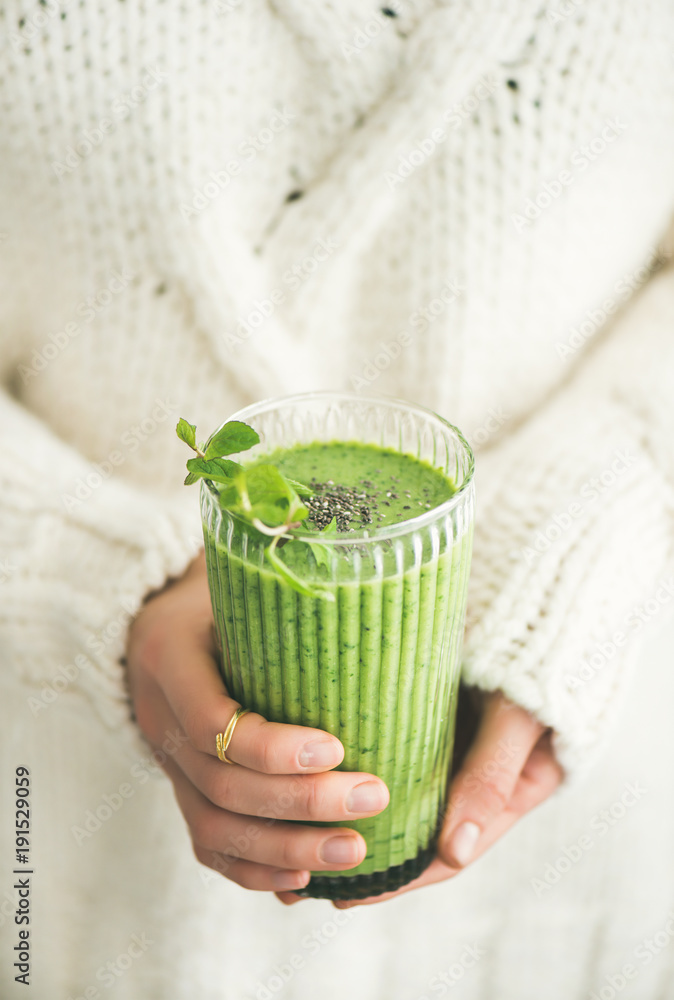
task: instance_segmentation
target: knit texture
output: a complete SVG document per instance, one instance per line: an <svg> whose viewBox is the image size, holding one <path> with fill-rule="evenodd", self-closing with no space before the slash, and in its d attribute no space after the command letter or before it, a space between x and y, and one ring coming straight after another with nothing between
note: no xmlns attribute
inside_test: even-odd
<svg viewBox="0 0 674 1000"><path fill-rule="evenodd" d="M100 996L107 962L125 959L118 992L129 1000L273 996L294 953L307 963L283 987L283 999L397 1000L440 993L439 973L454 968L471 941L485 952L459 986L470 1000L570 1000L606 986L640 942L666 926L672 881L671 672L650 661L630 687L638 639L671 602L674 273L663 240L674 210L674 30L667 0L602 0L546 6L533 0L400 0L384 9L355 0L190 0L8 1L0 6L0 507L0 653L4 675L2 727L12 767L25 762L34 774L34 987L38 996ZM185 449L173 432L181 414L207 433L241 406L270 394L325 388L384 393L428 405L461 427L476 448L478 501L464 668L466 682L502 691L554 728L556 751L569 776L580 774L607 744L623 701L632 694L618 736L592 773L528 817L460 879L353 913L347 925L320 901L284 909L265 894L248 893L196 864L170 788L131 717L123 661L128 623L149 593L183 572L201 543L197 494L183 488ZM621 996L671 996L672 950L665 947ZM578 839L590 832L595 849L539 896L530 881L568 870ZM17 943L5 900L14 896L7 866L2 896L3 955ZM617 832L597 833L600 808L623 808ZM644 782L645 798L632 809L624 806L625 782ZM128 967L131 936L147 933L149 950ZM9 962L2 963L3 996L21 995ZM14 855L13 827L2 824L2 857ZM14 812L5 780L1 815Z"/></svg>
<svg viewBox="0 0 674 1000"><path fill-rule="evenodd" d="M477 448L479 500L465 678L485 688L500 687L555 729L558 753L568 772L583 766L600 746L625 686L627 656L618 651L589 684L568 679L621 625L633 605L657 588L671 551L671 459L662 442L672 419L671 337L663 322L648 322L638 340L633 321L601 335L604 323L661 262L660 243L674 208L674 133L671 11L666 3L596 3L557 20L536 3L404 3L393 18L359 4L251 3L160 4L59 8L19 2L5 4L1 205L2 475L4 581L0 623L7 664L38 686L81 653L88 659L70 688L89 700L107 726L131 732L122 663L125 627L147 593L184 569L198 546L197 496L180 493L182 450L172 431L180 413L209 430L245 402L289 390L347 387L393 394L428 404L463 428ZM583 495L593 477L603 477L596 501Z"/></svg>

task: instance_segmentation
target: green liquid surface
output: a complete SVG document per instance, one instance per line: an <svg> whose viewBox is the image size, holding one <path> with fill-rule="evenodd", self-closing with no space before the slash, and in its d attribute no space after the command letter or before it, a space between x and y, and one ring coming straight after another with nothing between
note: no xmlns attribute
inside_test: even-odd
<svg viewBox="0 0 674 1000"><path fill-rule="evenodd" d="M413 518L437 506L455 493L453 482L440 471L410 455L357 442L318 442L270 454L266 461L277 466L284 474L307 485L317 487L318 496L335 495L342 486L357 499L350 505L356 510L350 524L352 529L383 527ZM310 517L302 528L320 530Z"/></svg>
<svg viewBox="0 0 674 1000"><path fill-rule="evenodd" d="M256 537L223 512L222 522L204 524L208 572L225 682L233 697L270 720L317 727L338 736L346 751L341 770L372 772L385 780L390 792L390 805L376 817L331 826L349 826L360 831L368 845L365 860L352 870L316 873L316 895L349 899L348 879L353 879L353 896L369 894L367 877L372 876L372 894L394 888L381 873L413 871L415 858L430 857L444 804L451 753L472 530L456 539L450 516L406 539L340 546L331 570L317 566L310 544L293 540L278 551L296 573L315 576L334 597L333 601L298 593L273 572ZM338 485L366 498L355 502L356 513L346 521L358 532L397 523L433 509L453 495L454 485L443 473L411 456L361 443L328 442L278 451L265 458L297 481L328 484L323 493L333 493ZM319 531L318 525L304 522L303 529ZM338 533L347 543L348 526Z"/></svg>

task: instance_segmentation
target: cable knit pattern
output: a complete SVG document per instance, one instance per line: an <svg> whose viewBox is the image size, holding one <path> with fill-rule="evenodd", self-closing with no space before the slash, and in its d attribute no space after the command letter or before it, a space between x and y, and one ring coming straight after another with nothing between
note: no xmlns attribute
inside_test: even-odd
<svg viewBox="0 0 674 1000"><path fill-rule="evenodd" d="M636 385L634 320L586 358L587 342L564 355L559 346L604 302L621 305L653 266L674 203L674 121L667 4L597 4L555 23L537 3L520 2L516 18L507 4L402 4L394 19L346 2L335 7L292 2L279 9L253 0L245 4L197 4L187 14L160 4L41 12L22 2L6 8L2 210L3 295L0 306L8 436L2 460L7 558L18 565L3 586L2 632L17 670L36 682L79 654L100 650L77 683L110 725L124 725L123 633L102 644L91 638L187 564L199 533L194 500L179 493L181 455L171 432L179 411L210 427L252 398L302 388L357 386L424 401L458 423L477 444L480 496L465 677L484 688L501 687L556 730L559 756L569 772L592 758L624 688L624 658L618 656L594 683L575 689L566 676L617 628L626 609L652 589L663 571L672 534L668 514L670 471L656 456L653 439L672 411L661 381L672 349L667 329L649 321ZM592 478L613 463L620 449L630 454L629 468L542 553L523 555ZM93 471L102 466L101 482L78 499L75 484ZM664 409L644 408L658 385ZM395 346L402 330L413 346Z"/></svg>
<svg viewBox="0 0 674 1000"><path fill-rule="evenodd" d="M11 554L6 565L7 583L3 590L3 638L14 665L33 686L38 699L45 682L57 676L71 683L96 706L104 723L132 742L128 749L137 754L142 744L135 739L135 728L128 725L129 709L120 662L124 655L128 625L147 593L162 586L169 576L179 576L200 547L198 522L191 535L184 532L190 519L173 504L156 502L128 484L110 481L101 486L101 474L8 399L0 400L0 419L8 432L2 478L3 508L2 548ZM45 704L37 701L31 704L38 714ZM41 470L55 470L52 475L41 476Z"/></svg>
<svg viewBox="0 0 674 1000"><path fill-rule="evenodd" d="M55 872L53 890L37 897L38 926L51 928L36 974L38 995L83 995L107 961L127 949L130 933L150 929L154 950L124 974L124 997L151 999L261 995L259 978L297 949L318 919L312 903L283 913L283 951L274 903L224 883L204 885L165 780L135 781L127 759L148 752L130 715L123 664L126 628L147 594L184 570L200 543L196 492L182 489L184 449L173 432L179 414L206 431L260 396L325 387L380 392L427 404L460 426L477 448L478 507L463 677L484 689L500 688L554 729L556 750L569 776L583 771L605 744L630 685L634 609L671 582L674 268L667 266L664 240L674 209L674 12L667 0L603 0L547 6L534 0L400 0L388 9L352 0L230 0L87 2L9 0L0 7L0 414L1 418L0 647L7 685L5 732L14 758L37 768L46 835L36 837L37 870ZM463 879L361 914L334 949L322 949L320 989L297 975L283 997L351 995L358 1000L422 995L464 934L489 943L489 956L466 976L466 997L583 997L628 957L602 928L578 939L558 926L541 942L541 902L517 882L578 835L597 803L566 808L563 795L541 810L551 826L522 826ZM634 848L627 861L609 841L595 857L596 900L635 871L641 886L672 884ZM71 832L122 782L132 782L133 799L80 847ZM518 941L508 946L501 918L505 895L519 898ZM650 996L666 996L664 965L653 962L636 984ZM652 840L669 837L652 794L644 807ZM580 958L554 973L543 965L551 944ZM105 902L106 921L90 920L93 888ZM652 743L654 783L670 758ZM560 888L561 912L578 913L573 891ZM622 782L634 759L613 744ZM343 978L361 949L358 983ZM429 907L453 898L429 924Z"/></svg>
<svg viewBox="0 0 674 1000"><path fill-rule="evenodd" d="M600 745L625 689L625 668L629 659L613 641L617 632L627 637L635 624L629 617L645 597L651 597L671 565L674 506L671 450L662 437L667 424L674 356L670 314L674 282L671 268L612 330L571 382L509 440L485 455L479 472L483 513L476 527L476 557L471 614L476 622L466 648L464 679L487 689L500 688L555 729L557 755L569 771L589 762ZM555 481L558 493L551 505L549 481Z"/></svg>

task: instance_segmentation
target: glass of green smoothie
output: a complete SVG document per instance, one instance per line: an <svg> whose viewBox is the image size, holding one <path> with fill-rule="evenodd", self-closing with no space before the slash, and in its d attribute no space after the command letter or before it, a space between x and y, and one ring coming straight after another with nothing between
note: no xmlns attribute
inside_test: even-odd
<svg viewBox="0 0 674 1000"><path fill-rule="evenodd" d="M388 398L319 392L266 401L241 410L231 418L252 425L261 441L238 458L246 468L264 461L313 490L303 501L310 515L279 544L276 553L307 592L300 592L264 558L269 539L219 503L219 485L205 478L200 489L208 575L224 681L233 698L269 720L320 728L340 738L346 752L340 770L374 772L390 789L390 805L376 817L336 825L356 828L368 844L365 860L352 870L313 873L303 895L336 899L357 899L392 891L417 877L432 860L445 805L452 751L474 515L473 454L459 430L429 410Z"/></svg>

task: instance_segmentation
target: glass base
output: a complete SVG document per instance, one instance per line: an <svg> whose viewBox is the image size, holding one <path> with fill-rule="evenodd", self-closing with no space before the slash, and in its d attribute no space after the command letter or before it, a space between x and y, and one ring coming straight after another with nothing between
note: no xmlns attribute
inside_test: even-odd
<svg viewBox="0 0 674 1000"><path fill-rule="evenodd" d="M380 872L364 875L332 877L328 875L313 876L306 887L295 891L298 896L336 900L349 900L362 899L394 891L414 880L428 867L436 854L434 842L415 857L401 864Z"/></svg>

